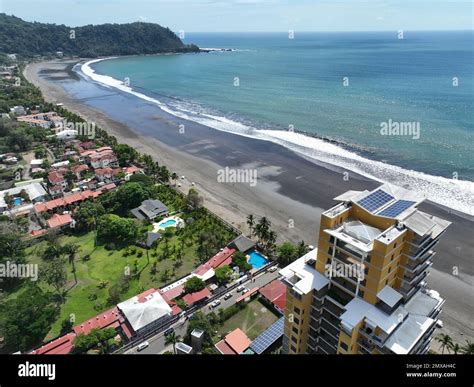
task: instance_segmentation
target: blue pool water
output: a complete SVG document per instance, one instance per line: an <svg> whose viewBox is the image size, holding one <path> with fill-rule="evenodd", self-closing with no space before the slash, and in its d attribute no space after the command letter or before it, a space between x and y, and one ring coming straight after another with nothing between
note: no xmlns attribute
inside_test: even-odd
<svg viewBox="0 0 474 387"><path fill-rule="evenodd" d="M170 219L164 222L159 225L160 228L175 227L176 227L176 221L172 219Z"/></svg>
<svg viewBox="0 0 474 387"><path fill-rule="evenodd" d="M253 251L249 253L250 258L248 262L249 262L254 269L258 269L265 265L268 261L264 256L257 251Z"/></svg>
<svg viewBox="0 0 474 387"><path fill-rule="evenodd" d="M14 200L15 207L16 206L18 206L22 204L22 199L18 197L17 196Z"/></svg>

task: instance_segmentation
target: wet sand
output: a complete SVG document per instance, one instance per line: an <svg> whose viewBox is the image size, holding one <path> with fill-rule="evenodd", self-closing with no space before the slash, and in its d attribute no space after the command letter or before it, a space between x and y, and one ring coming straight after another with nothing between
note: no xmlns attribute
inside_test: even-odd
<svg viewBox="0 0 474 387"><path fill-rule="evenodd" d="M74 98L74 82L82 82L72 70L72 61L31 63L24 72L28 80L40 87L47 102L62 102L66 108L99 125L119 140L132 146L142 153L147 153L185 179L181 181L183 191L187 192L193 182L205 201L205 205L214 212L247 233L246 218L248 214L268 217L279 236L279 241L288 240L296 242L302 239L311 244L316 244L321 211L335 204L332 198L350 189L354 190L373 189L378 183L349 172L349 180L343 179L343 171L318 165L277 144L222 132L166 114L157 107L138 100L134 96L124 95L104 88L102 95L86 98ZM442 317L445 324L444 332L448 333L462 346L466 339L474 340L474 324L472 320L474 305L473 222L430 203L425 203L420 208L425 211L449 220L453 223L440 242L428 282L431 287L437 290L447 299ZM240 183L217 183L217 171L225 167L257 169L259 181L255 187ZM459 276L453 275L453 267L458 267ZM64 88L64 82L69 82L69 93ZM111 100L116 109L110 110Z"/></svg>

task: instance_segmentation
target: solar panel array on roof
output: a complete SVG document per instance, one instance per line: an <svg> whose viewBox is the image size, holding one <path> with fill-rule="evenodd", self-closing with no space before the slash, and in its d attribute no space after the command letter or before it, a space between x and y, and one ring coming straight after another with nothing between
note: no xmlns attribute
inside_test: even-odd
<svg viewBox="0 0 474 387"><path fill-rule="evenodd" d="M284 321L285 317L282 317L274 323L266 330L251 343L250 347L256 354L261 354L280 338L284 332Z"/></svg>
<svg viewBox="0 0 474 387"><path fill-rule="evenodd" d="M391 217L395 217L397 216L410 207L416 202L412 201L404 200L399 200L394 203L381 211L381 212L377 214L381 216Z"/></svg>
<svg viewBox="0 0 474 387"><path fill-rule="evenodd" d="M358 201L358 204L370 212L373 212L395 198L393 196L380 189L379 189L364 198Z"/></svg>

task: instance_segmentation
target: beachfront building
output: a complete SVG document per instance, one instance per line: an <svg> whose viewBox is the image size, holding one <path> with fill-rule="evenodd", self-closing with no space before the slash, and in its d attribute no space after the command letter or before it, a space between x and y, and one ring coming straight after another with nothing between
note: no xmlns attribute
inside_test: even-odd
<svg viewBox="0 0 474 387"><path fill-rule="evenodd" d="M162 217L168 215L168 209L166 205L157 199L149 199L142 202L140 206L136 208L131 210L131 212L137 219L144 220L152 221L158 217Z"/></svg>
<svg viewBox="0 0 474 387"><path fill-rule="evenodd" d="M393 185L385 184L370 192L349 191L335 198L339 203L332 208L322 213L318 247L280 271L287 288L283 349L285 353L296 354L308 353L331 354L424 354L428 351L444 300L437 292L428 288L425 281L435 253L434 248L450 223L444 220L421 211L417 207L424 199L411 192Z"/></svg>
<svg viewBox="0 0 474 387"><path fill-rule="evenodd" d="M56 114L55 112L49 112L45 113L39 113L28 115L23 115L17 118L18 122L23 122L27 124L31 127L40 127L46 129L59 126L63 121L64 119Z"/></svg>

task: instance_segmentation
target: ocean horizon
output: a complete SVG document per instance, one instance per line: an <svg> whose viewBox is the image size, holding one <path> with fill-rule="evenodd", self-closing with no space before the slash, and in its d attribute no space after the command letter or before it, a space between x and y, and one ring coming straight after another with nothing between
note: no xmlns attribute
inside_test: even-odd
<svg viewBox="0 0 474 387"><path fill-rule="evenodd" d="M155 104L167 113L217 129L277 143L315 161L336 166L382 182L388 182L415 190L434 202L465 213L474 214L474 155L472 151L474 135L472 90L474 86L472 57L473 51L473 31L406 32L401 40L396 32L318 33L296 33L293 40L283 33L187 33L185 43L194 43L203 48L231 50L194 54L133 56L91 61L82 66L82 73L94 81L108 87L113 87Z"/></svg>

